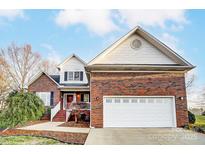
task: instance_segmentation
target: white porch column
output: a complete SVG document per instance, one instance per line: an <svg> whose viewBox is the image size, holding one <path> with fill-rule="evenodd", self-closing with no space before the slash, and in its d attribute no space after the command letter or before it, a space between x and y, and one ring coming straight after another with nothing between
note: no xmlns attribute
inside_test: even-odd
<svg viewBox="0 0 205 154"><path fill-rule="evenodd" d="M63 97L63 108L64 110L67 102L66 103L67 96L66 98L67 94L66 96L64 92Z"/></svg>
<svg viewBox="0 0 205 154"><path fill-rule="evenodd" d="M74 93L73 97L73 101L75 104L76 100L76 93Z"/></svg>

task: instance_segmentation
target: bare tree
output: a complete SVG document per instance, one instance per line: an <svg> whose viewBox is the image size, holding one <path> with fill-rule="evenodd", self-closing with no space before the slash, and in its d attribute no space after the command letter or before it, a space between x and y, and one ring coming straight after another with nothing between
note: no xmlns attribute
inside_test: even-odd
<svg viewBox="0 0 205 154"><path fill-rule="evenodd" d="M3 59L1 55L0 57L0 73L1 71L0 76L0 108L1 110L4 106L4 104L6 97L9 93L11 88L9 87L11 87L10 82L11 84L10 79L7 75L7 73L6 73L4 68L8 66L7 65L5 61Z"/></svg>
<svg viewBox="0 0 205 154"><path fill-rule="evenodd" d="M186 88L188 88L192 87L196 78L195 74L190 74L192 75L187 75L186 84Z"/></svg>
<svg viewBox="0 0 205 154"><path fill-rule="evenodd" d="M55 61L47 60L43 60L40 66L40 69L45 72L49 74L58 74L57 63Z"/></svg>
<svg viewBox="0 0 205 154"><path fill-rule="evenodd" d="M185 75L186 83L186 87L188 91L190 91L194 85L195 79L196 81L196 76L195 72L191 71L193 72L190 72Z"/></svg>
<svg viewBox="0 0 205 154"><path fill-rule="evenodd" d="M36 69L39 68L40 60L40 55L37 53L32 51L32 49L31 45L24 45L23 47L19 47L14 44L12 44L6 49L1 49L0 55L7 65L4 66L5 71L7 72L9 77L12 78L13 84L14 89L21 91L23 91L27 84L36 72Z"/></svg>

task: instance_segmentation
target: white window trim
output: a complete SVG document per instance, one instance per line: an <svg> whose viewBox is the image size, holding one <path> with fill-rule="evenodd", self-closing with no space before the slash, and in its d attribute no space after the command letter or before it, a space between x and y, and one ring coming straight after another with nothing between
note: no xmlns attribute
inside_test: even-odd
<svg viewBox="0 0 205 154"><path fill-rule="evenodd" d="M82 81L80 80L81 78L81 73L79 72L83 72L83 76L84 75L84 71L80 70L78 71L67 71L68 73L68 79L67 77L68 80L66 81ZM75 73L78 72L79 74L79 80L75 80ZM72 72L72 80L70 80L69 75L70 72Z"/></svg>
<svg viewBox="0 0 205 154"><path fill-rule="evenodd" d="M51 101L50 103L51 97L51 92L36 92L36 95L40 97L44 103L45 106L50 106ZM46 94L46 98L45 96ZM44 99L45 97L45 101Z"/></svg>
<svg viewBox="0 0 205 154"><path fill-rule="evenodd" d="M83 97L84 101L85 100L85 96L87 96L88 97L88 101L87 102L91 101L89 99L89 96L90 98L89 94L83 94L84 99Z"/></svg>

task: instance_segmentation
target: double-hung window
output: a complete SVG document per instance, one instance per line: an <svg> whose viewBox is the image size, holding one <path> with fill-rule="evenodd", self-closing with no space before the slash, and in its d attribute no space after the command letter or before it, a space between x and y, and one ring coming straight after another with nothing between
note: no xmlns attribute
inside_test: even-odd
<svg viewBox="0 0 205 154"><path fill-rule="evenodd" d="M71 71L73 72L69 71L68 74L68 81L83 81L83 71ZM67 80L66 79L66 81L67 81Z"/></svg>
<svg viewBox="0 0 205 154"><path fill-rule="evenodd" d="M69 72L68 75L69 73L68 80L72 80L71 81L73 80L73 76L74 72Z"/></svg>
<svg viewBox="0 0 205 154"><path fill-rule="evenodd" d="M36 92L36 95L40 97L44 103L45 106L48 106L53 105L53 102L50 101L54 101L53 100L52 96L53 98L53 92Z"/></svg>

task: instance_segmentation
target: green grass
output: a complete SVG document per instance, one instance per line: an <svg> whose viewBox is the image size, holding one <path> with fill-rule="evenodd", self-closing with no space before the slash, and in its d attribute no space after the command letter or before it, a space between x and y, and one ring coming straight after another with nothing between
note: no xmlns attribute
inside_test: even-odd
<svg viewBox="0 0 205 154"><path fill-rule="evenodd" d="M2 137L1 135L0 140L0 145L46 145L61 144L65 144L56 140L42 137L25 136L10 136Z"/></svg>
<svg viewBox="0 0 205 154"><path fill-rule="evenodd" d="M205 129L205 116L199 115L195 115L196 119L196 120L194 125L201 127L204 131Z"/></svg>

